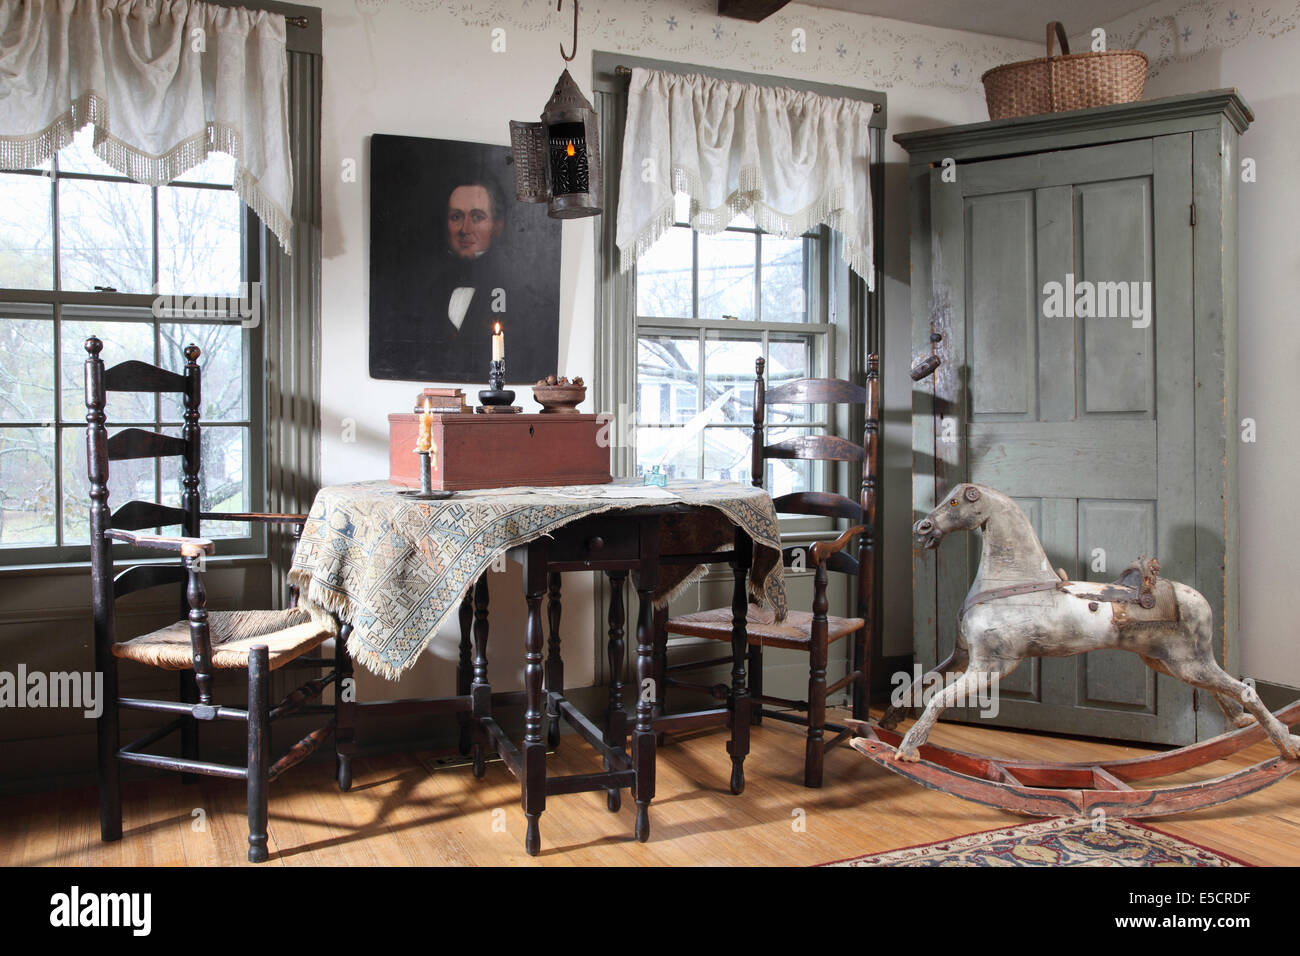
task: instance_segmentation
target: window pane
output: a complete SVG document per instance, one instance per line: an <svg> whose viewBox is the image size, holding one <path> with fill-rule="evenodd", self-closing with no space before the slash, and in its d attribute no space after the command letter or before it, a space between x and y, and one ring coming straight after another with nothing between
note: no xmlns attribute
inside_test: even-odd
<svg viewBox="0 0 1300 956"><path fill-rule="evenodd" d="M152 288L152 201L150 187L135 183L61 180L59 184L60 219L59 226L61 282L64 290L94 291L96 286L109 287L123 293L148 294Z"/></svg>
<svg viewBox="0 0 1300 956"><path fill-rule="evenodd" d="M814 342L812 336L789 336L773 334L770 339L767 369L767 383L769 388L815 375L815 365L813 359ZM825 415L825 406L813 406L790 404L781 404L768 407L768 424L774 426L789 423L812 421L814 415Z"/></svg>
<svg viewBox="0 0 1300 956"><path fill-rule="evenodd" d="M0 428L0 547L52 545L56 543L55 490L55 439L53 427L39 428Z"/></svg>
<svg viewBox="0 0 1300 956"><path fill-rule="evenodd" d="M200 508L204 511L242 512L252 509L246 492L245 466L248 461L248 429L237 427L207 427L201 429ZM162 503L173 506L180 506L182 489L182 464L179 458L165 459L162 464ZM202 523L203 536L211 538L247 537L250 531L245 522L227 522L211 520ZM172 434L180 434L177 429L163 429Z"/></svg>
<svg viewBox="0 0 1300 956"><path fill-rule="evenodd" d="M241 208L239 199L233 191L176 187L163 187L158 190L159 291L163 294L208 295L237 295L242 278L241 259Z"/></svg>
<svg viewBox="0 0 1300 956"><path fill-rule="evenodd" d="M642 316L688 318L693 317L692 298L692 233L688 228L671 228L638 260L636 281L637 293L637 313Z"/></svg>
<svg viewBox="0 0 1300 956"><path fill-rule="evenodd" d="M730 233L725 232L710 236L700 235L698 239L699 259L699 319L716 320L732 315L741 320L753 320L755 316L754 297L756 236L748 233Z"/></svg>
<svg viewBox="0 0 1300 956"><path fill-rule="evenodd" d="M232 185L234 180L235 164L232 157L224 153L212 152L203 163L185 172L173 182L195 182L226 185Z"/></svg>
<svg viewBox="0 0 1300 956"><path fill-rule="evenodd" d="M757 360L761 355L761 341L757 338L743 339L726 338L722 339L707 339L705 343L705 415L709 423L738 423L753 424L753 394Z"/></svg>
<svg viewBox="0 0 1300 956"><path fill-rule="evenodd" d="M0 422L48 422L54 419L54 327L52 319L14 318L12 312L0 311Z"/></svg>
<svg viewBox="0 0 1300 956"><path fill-rule="evenodd" d="M638 427L637 432L637 474L650 473L657 464L662 472L672 478L699 478L699 447L700 433L694 428Z"/></svg>
<svg viewBox="0 0 1300 956"><path fill-rule="evenodd" d="M146 322L112 322L91 320L65 320L61 328L63 416L65 421L83 420L86 413L84 364L88 356L83 344L90 335L98 336L103 343L101 358L107 369L130 359L155 364L153 326ZM155 404L153 395L148 393L110 392L107 397L106 410L108 424L155 422Z"/></svg>
<svg viewBox="0 0 1300 956"><path fill-rule="evenodd" d="M704 478L710 480L728 480L748 483L750 479L750 469L752 458L752 429L710 427L705 429L704 442Z"/></svg>
<svg viewBox="0 0 1300 956"><path fill-rule="evenodd" d="M184 348L191 343L200 348L199 364L201 375L202 404L200 410L200 423L247 420L243 351L244 329L236 325L212 325L172 323L161 323L160 331L161 366L182 373L185 363ZM161 414L164 421L178 422L183 420L183 402L180 394L161 394Z"/></svg>
<svg viewBox="0 0 1300 956"><path fill-rule="evenodd" d="M664 336L643 336L638 340L637 421L642 424L682 424L693 418L697 411L699 377L698 358L699 346L696 337Z"/></svg>
<svg viewBox="0 0 1300 956"><path fill-rule="evenodd" d="M49 290L53 287L52 196L50 179L44 176L4 174L0 176L0 287Z"/></svg>
<svg viewBox="0 0 1300 956"><path fill-rule="evenodd" d="M802 238L785 239L763 234L761 238L762 272L762 320L768 322L808 322L804 261L805 243Z"/></svg>
<svg viewBox="0 0 1300 956"><path fill-rule="evenodd" d="M89 540L89 486L87 470L85 432L83 428L67 427L62 432L64 536L65 544L87 544ZM155 501L154 459L133 459L109 463L108 504L111 513L130 500ZM109 428L110 437L122 430Z"/></svg>

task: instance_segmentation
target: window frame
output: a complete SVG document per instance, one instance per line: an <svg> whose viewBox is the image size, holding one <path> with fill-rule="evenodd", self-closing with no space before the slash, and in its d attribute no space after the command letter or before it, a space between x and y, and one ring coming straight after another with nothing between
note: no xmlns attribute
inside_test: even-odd
<svg viewBox="0 0 1300 956"><path fill-rule="evenodd" d="M832 273L847 267L831 258L832 232L822 225L803 235L807 322L766 321L762 315L762 261L761 236L768 235L755 226L730 226L722 232L755 236L754 291L757 319L751 320L700 317L700 233L692 231L692 318L641 315L637 294L637 269L630 269L633 331L630 339L638 353L641 340L659 335L696 339L699 352L699 383L707 376L706 353L708 342L725 340L758 341L761 355L770 364L770 345L774 337L788 336L802 337L811 344L809 377L824 377L837 368L836 325L831 316ZM787 516L782 518L783 533L808 533L833 527L829 519ZM789 427L834 431L837 424L824 405L809 406L808 419ZM752 429L751 422L705 423L700 432L698 458L700 474L705 475L705 437L710 429ZM644 425L639 421L640 382L634 377L631 411L637 427L681 427L676 425ZM835 480L828 462L823 465L810 491L832 486ZM704 412L705 388L696 387L696 415ZM636 437L633 431L633 467L640 467L636 460ZM672 228L690 228L687 222L675 222Z"/></svg>
<svg viewBox="0 0 1300 956"><path fill-rule="evenodd" d="M85 422L63 410L63 372L64 324L101 312L104 321L147 323L152 329L153 353L149 364L161 364L159 326L179 321L153 314L158 297L152 293L63 290L59 215L60 181L86 181L142 185L121 174L60 171L57 155L50 160L48 169L6 170L4 174L39 177L48 181L51 192L50 210L52 287L48 289L0 288L0 309L52 323L53 416L45 421L0 423L3 428L51 428L54 432L54 470L55 544L0 546L0 572L89 565L90 544L64 544L64 448L77 432L84 436ZM265 509L267 474L265 455L265 399L257 371L263 367L263 323L245 328L242 336L245 418L210 423L212 427L245 427L248 435L244 465L247 512ZM264 227L255 213L240 201L242 284L261 295ZM163 186L144 186L150 190L151 274L154 289L159 288L159 189L178 187L232 192L232 185L199 182L182 176ZM267 535L264 526L250 522L245 535L219 538L222 558L266 557ZM243 326L241 320L221 317L238 314L240 299L236 296L208 296L203 301L218 308L209 315L183 319L178 324ZM136 427L175 431L184 423L163 416L161 396L155 396L153 421L113 420L111 398L107 407L109 428ZM126 562L167 561L156 551L114 544L114 560ZM155 499L161 490L162 461L154 460ZM104 355L107 368L126 359ZM266 302L261 301L259 315L265 314ZM110 510L125 503L109 501ZM200 428L209 425L200 418Z"/></svg>

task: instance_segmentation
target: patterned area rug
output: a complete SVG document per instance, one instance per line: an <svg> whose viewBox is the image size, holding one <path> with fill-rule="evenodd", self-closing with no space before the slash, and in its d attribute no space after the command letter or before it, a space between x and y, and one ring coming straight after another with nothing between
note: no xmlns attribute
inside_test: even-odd
<svg viewBox="0 0 1300 956"><path fill-rule="evenodd" d="M1056 818L962 836L956 839L920 845L831 863L825 866L985 866L989 867L1080 866L1144 867L1153 866L1224 867L1250 866L1232 857L1128 820L1111 820L1095 831L1093 821L1082 818Z"/></svg>

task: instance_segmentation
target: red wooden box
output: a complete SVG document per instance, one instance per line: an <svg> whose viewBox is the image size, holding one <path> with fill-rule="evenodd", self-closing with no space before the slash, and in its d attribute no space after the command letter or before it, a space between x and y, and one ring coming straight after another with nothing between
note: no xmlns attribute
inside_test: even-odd
<svg viewBox="0 0 1300 956"><path fill-rule="evenodd" d="M452 490L518 486L548 486L611 483L609 427L592 414L432 414L432 435L438 449L437 463L431 471L432 488ZM420 414L390 414L390 482L419 488L419 457L414 451L418 438Z"/></svg>

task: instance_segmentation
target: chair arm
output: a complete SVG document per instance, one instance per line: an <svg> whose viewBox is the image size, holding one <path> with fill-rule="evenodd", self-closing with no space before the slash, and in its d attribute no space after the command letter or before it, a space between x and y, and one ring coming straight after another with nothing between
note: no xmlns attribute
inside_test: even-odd
<svg viewBox="0 0 1300 956"><path fill-rule="evenodd" d="M220 520L253 522L269 524L305 524L309 517L305 514L251 513L237 513L203 512L199 514L202 520Z"/></svg>
<svg viewBox="0 0 1300 956"><path fill-rule="evenodd" d="M108 529L103 532L105 537L137 546L172 552L178 552L185 557L198 557L202 555L210 555L215 553L215 545L210 539L161 535L114 529Z"/></svg>
<svg viewBox="0 0 1300 956"><path fill-rule="evenodd" d="M831 555L844 549L852 538L865 532L866 528L862 525L857 525L845 530L835 541L819 541L810 546L810 553L814 564L819 565L828 559Z"/></svg>

